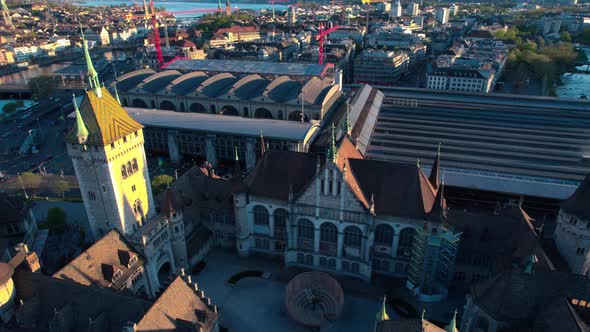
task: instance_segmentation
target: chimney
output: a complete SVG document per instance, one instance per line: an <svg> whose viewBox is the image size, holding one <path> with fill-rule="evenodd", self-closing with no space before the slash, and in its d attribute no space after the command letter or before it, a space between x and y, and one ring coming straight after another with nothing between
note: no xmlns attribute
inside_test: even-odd
<svg viewBox="0 0 590 332"><path fill-rule="evenodd" d="M180 274L181 276L185 276L185 272L184 268L180 268Z"/></svg>
<svg viewBox="0 0 590 332"><path fill-rule="evenodd" d="M218 313L218 309L217 305L211 305L210 308L214 313Z"/></svg>
<svg viewBox="0 0 590 332"><path fill-rule="evenodd" d="M194 290L196 293L199 289L198 290L198 285L196 282L192 284Z"/></svg>

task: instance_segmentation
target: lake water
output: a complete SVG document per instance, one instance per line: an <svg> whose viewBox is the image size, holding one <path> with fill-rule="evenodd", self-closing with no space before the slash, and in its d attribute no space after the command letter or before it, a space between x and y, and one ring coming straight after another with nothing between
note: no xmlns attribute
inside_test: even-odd
<svg viewBox="0 0 590 332"><path fill-rule="evenodd" d="M590 99L590 73L565 73L561 79L563 84L556 88L556 92L559 97L575 98L579 98L584 95ZM582 49L590 59L590 47L583 47ZM582 66L577 68L580 70L587 70L587 66Z"/></svg>
<svg viewBox="0 0 590 332"><path fill-rule="evenodd" d="M7 84L22 85L27 83L30 78L32 78L45 75L49 75L54 72L67 66L68 64L59 63L61 64L53 64L48 66L42 67L34 67L24 71L22 71L8 75L0 76L0 84Z"/></svg>
<svg viewBox="0 0 590 332"><path fill-rule="evenodd" d="M173 13L176 11L183 11L199 9L217 9L218 5L217 2L207 3L175 2L159 2L157 1L153 4L157 7L163 7L168 11ZM134 5L134 4L142 6L143 1L125 1L108 0L104 1L87 1L79 3L79 5L86 6L107 6L130 5ZM246 9L258 11L263 10L272 10L272 4L259 4L237 3L238 4L231 4L232 10L239 9ZM179 13L174 16L181 19L188 19L198 17L208 13ZM275 4L275 11L285 10L288 6ZM223 9L225 7L225 1L221 1Z"/></svg>

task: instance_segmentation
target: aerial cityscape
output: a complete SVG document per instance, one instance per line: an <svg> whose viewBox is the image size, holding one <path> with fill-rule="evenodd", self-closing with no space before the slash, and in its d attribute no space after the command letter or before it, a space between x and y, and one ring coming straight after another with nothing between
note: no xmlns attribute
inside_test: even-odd
<svg viewBox="0 0 590 332"><path fill-rule="evenodd" d="M483 1L385 0L173 0L0 0L0 317L0 331L122 331L274 332L278 331L391 332L590 332L590 0Z"/></svg>

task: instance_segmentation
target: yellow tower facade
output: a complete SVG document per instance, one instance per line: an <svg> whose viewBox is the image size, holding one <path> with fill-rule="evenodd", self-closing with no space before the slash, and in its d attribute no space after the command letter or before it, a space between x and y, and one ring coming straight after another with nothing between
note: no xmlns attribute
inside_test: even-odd
<svg viewBox="0 0 590 332"><path fill-rule="evenodd" d="M143 126L132 119L107 89L91 83L92 90L87 91L85 97L78 108L74 99L76 114L76 124L66 139L68 153L72 159L94 239L98 239L115 227L124 234L130 235L140 228L142 224L154 215L154 204L144 148Z"/></svg>
<svg viewBox="0 0 590 332"><path fill-rule="evenodd" d="M12 276L14 272L13 268L8 264L0 261L0 322L5 322L9 321L14 313L14 304L15 290L13 281Z"/></svg>

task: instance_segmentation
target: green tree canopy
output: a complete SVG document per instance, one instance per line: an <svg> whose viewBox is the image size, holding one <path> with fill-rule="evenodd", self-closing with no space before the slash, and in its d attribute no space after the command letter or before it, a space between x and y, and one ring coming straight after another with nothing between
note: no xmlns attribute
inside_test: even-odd
<svg viewBox="0 0 590 332"><path fill-rule="evenodd" d="M64 197L66 192L68 192L71 188L69 183L64 179L60 177L55 180L50 189L51 189L53 193L62 197L63 198Z"/></svg>
<svg viewBox="0 0 590 332"><path fill-rule="evenodd" d="M30 172L26 172L22 174L21 173L21 178L22 184L25 188L33 191L33 195L36 196L37 192L38 191L42 181L42 179L40 175Z"/></svg>
<svg viewBox="0 0 590 332"><path fill-rule="evenodd" d="M11 113L17 110L18 106L16 103L12 102L6 104L2 107L2 111L5 113Z"/></svg>
<svg viewBox="0 0 590 332"><path fill-rule="evenodd" d="M164 191L174 180L175 179L171 176L166 174L162 174L162 175L155 176L152 180L152 188L154 195L156 195Z"/></svg>
<svg viewBox="0 0 590 332"><path fill-rule="evenodd" d="M30 79L27 84L30 89L31 89L33 98L36 99L46 97L53 93L55 86L55 82L51 76L39 76Z"/></svg>
<svg viewBox="0 0 590 332"><path fill-rule="evenodd" d="M66 229L66 223L67 217L66 212L62 209L58 207L54 207L49 210L47 216L47 225L51 234L62 234Z"/></svg>

